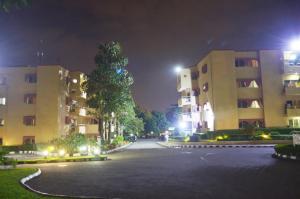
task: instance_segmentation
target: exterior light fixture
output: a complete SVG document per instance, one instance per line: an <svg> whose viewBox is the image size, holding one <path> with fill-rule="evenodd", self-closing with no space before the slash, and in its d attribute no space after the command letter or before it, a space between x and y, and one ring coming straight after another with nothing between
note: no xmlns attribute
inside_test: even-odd
<svg viewBox="0 0 300 199"><path fill-rule="evenodd" d="M83 152L88 150L88 147L84 145L85 146L80 146L79 149L80 152Z"/></svg>
<svg viewBox="0 0 300 199"><path fill-rule="evenodd" d="M46 156L44 157L48 156L49 152L46 150L42 152L43 156Z"/></svg>
<svg viewBox="0 0 300 199"><path fill-rule="evenodd" d="M187 127L187 126L186 122L182 121L180 121L178 125L180 129L183 129Z"/></svg>
<svg viewBox="0 0 300 199"><path fill-rule="evenodd" d="M93 152L95 156L96 155L100 155L100 149L98 148L94 148Z"/></svg>
<svg viewBox="0 0 300 199"><path fill-rule="evenodd" d="M59 156L64 156L65 155L65 151L66 150L62 149L60 150L59 151Z"/></svg>
<svg viewBox="0 0 300 199"><path fill-rule="evenodd" d="M291 41L289 46L290 50L296 51L300 51L300 38L296 38L298 39L295 39Z"/></svg>
<svg viewBox="0 0 300 199"><path fill-rule="evenodd" d="M182 70L182 66L178 65L175 67L175 71L178 75Z"/></svg>

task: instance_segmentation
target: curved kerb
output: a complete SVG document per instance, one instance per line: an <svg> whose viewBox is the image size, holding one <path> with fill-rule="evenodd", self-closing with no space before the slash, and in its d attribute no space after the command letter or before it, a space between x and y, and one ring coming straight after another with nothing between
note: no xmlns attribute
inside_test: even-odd
<svg viewBox="0 0 300 199"><path fill-rule="evenodd" d="M20 182L26 189L33 192L44 196L48 196L62 198L75 198L92 199L105 199L104 197L92 196L72 196L68 195L54 194L47 193L36 190L29 186L29 185L25 183L29 181L32 179L41 175L41 171L39 168L38 171L28 176L21 179Z"/></svg>

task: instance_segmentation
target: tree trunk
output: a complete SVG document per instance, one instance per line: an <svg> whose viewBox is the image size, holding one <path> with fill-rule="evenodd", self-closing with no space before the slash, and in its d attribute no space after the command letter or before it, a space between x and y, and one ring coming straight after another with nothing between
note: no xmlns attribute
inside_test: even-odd
<svg viewBox="0 0 300 199"><path fill-rule="evenodd" d="M103 136L103 120L100 116L98 119L98 130L100 137L100 139L104 139Z"/></svg>
<svg viewBox="0 0 300 199"><path fill-rule="evenodd" d="M115 127L117 135L121 135L118 133L120 133L119 128L119 123L117 119L117 117L115 121L116 127L116 129Z"/></svg>
<svg viewBox="0 0 300 199"><path fill-rule="evenodd" d="M108 142L111 143L111 119L109 119L108 126Z"/></svg>

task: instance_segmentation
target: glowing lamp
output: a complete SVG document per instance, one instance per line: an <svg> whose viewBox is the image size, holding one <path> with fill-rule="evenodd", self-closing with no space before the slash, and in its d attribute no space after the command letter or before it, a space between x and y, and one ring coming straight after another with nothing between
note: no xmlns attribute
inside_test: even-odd
<svg viewBox="0 0 300 199"><path fill-rule="evenodd" d="M300 51L300 38L296 39L291 41L289 46L290 48L290 50L296 51Z"/></svg>
<svg viewBox="0 0 300 199"><path fill-rule="evenodd" d="M178 66L175 67L175 71L177 74L181 72L182 71L182 67L178 65Z"/></svg>

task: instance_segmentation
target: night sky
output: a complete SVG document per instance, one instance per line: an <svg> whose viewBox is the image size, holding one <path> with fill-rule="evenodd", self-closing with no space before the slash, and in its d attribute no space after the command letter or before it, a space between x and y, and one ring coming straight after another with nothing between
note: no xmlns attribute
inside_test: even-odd
<svg viewBox="0 0 300 199"><path fill-rule="evenodd" d="M129 60L129 69L133 74L135 79L134 94L136 102L147 108L164 111L169 105L177 102L176 83L176 76L173 71L174 65L181 64L185 66L193 65L211 49L262 49L280 48L286 44L288 40L300 34L300 1L294 0L160 0L50 0L34 0L31 7L21 10L15 10L8 14L0 14L0 66L29 65L35 66L39 63L36 54L39 49L43 49L45 56L42 64L59 64L71 70L80 70L84 72L89 72L95 67L94 58L99 43L114 40L120 41L124 47L124 51Z"/></svg>

